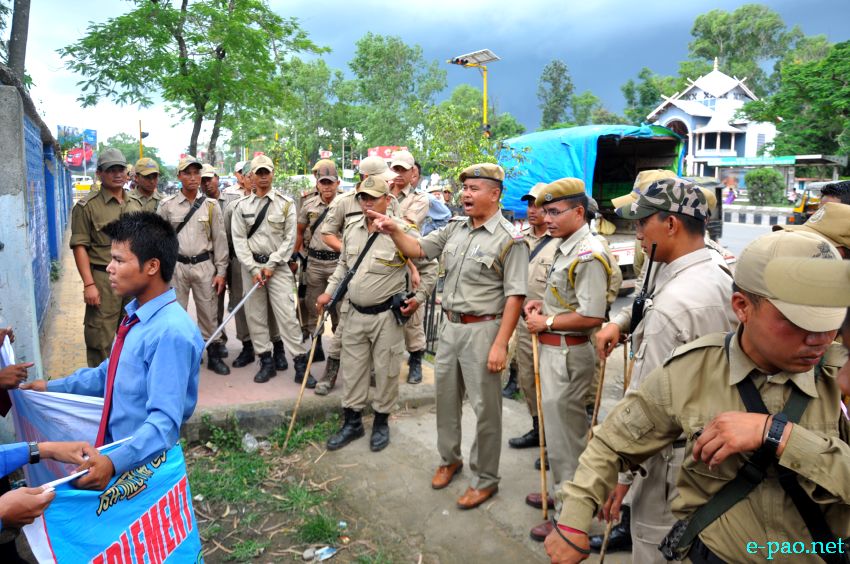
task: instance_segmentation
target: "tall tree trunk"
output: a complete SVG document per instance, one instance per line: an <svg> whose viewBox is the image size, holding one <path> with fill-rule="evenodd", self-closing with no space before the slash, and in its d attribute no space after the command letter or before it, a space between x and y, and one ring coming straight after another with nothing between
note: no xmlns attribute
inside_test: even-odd
<svg viewBox="0 0 850 564"><path fill-rule="evenodd" d="M196 104L196 109L194 113L193 126L189 147L189 154L195 156L197 155L198 141L204 117L204 108L199 108Z"/></svg>
<svg viewBox="0 0 850 564"><path fill-rule="evenodd" d="M214 122L208 146L207 154L207 160L210 164L215 165L216 149L217 141L219 136L225 105L224 100L220 100L217 107L214 119Z"/></svg>
<svg viewBox="0 0 850 564"><path fill-rule="evenodd" d="M22 83L24 82L25 72L25 67L26 49L28 37L28 27L30 11L30 0L15 0L10 37L8 47L8 58L9 66Z"/></svg>

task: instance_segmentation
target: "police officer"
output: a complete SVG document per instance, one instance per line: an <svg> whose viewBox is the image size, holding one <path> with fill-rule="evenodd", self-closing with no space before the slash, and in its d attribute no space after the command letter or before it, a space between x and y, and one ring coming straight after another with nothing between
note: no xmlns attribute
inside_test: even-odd
<svg viewBox="0 0 850 564"><path fill-rule="evenodd" d="M434 489L444 489L462 468L461 447L461 410L465 392L477 418L475 437L470 454L470 467L474 475L471 485L456 502L461 509L478 507L498 491L498 470L501 451L501 374L506 365L508 344L521 312L527 285L528 250L519 231L501 215L499 203L505 171L497 165L483 162L464 169L458 178L464 184L461 200L467 217L453 219L446 228L431 233L419 241L403 232L392 219L384 217L376 220L376 228L391 235L404 256L433 258L443 254L446 264L446 277L442 305L447 319L441 332L435 369L438 448L442 462L431 482Z"/></svg>
<svg viewBox="0 0 850 564"><path fill-rule="evenodd" d="M572 478L579 456L585 445L588 427L584 406L584 397L593 377L595 354L589 338L592 330L603 323L607 306L606 294L612 266L605 260L602 245L591 233L586 220L587 197L584 183L578 178L564 178L546 185L536 197L535 204L543 209L549 234L560 239L547 275L542 300L529 300L524 309L528 331L537 334L540 345L540 380L549 466L552 474L553 490L557 491L560 484ZM551 522L546 521L530 530L532 539L542 541L551 530ZM526 503L536 507L548 502L539 492L527 495Z"/></svg>
<svg viewBox="0 0 850 564"><path fill-rule="evenodd" d="M294 356L295 382L300 384L305 376L307 361L306 348L296 314L296 290L294 277L287 264L292 254L296 233L296 218L294 201L272 189L274 165L270 158L260 154L251 161L251 173L255 180L254 193L238 200L233 211L232 224L233 243L236 254L243 266L243 288L249 288L259 281L262 285L247 302L247 319L253 347L260 358L261 366L253 381L263 384L276 375L268 326L269 306L271 308L283 341Z"/></svg>
<svg viewBox="0 0 850 564"><path fill-rule="evenodd" d="M112 290L106 268L111 260L111 239L101 231L105 225L119 218L125 209L125 194L123 187L127 177L127 163L123 154L115 148L104 148L98 156L96 173L101 185L100 190L93 190L72 208L70 246L73 252L76 265L84 285L84 301L86 305L84 320L84 335L86 346L87 363L91 368L100 365L109 355L113 339L121 318L123 299Z"/></svg>
<svg viewBox="0 0 850 564"><path fill-rule="evenodd" d="M336 450L365 434L361 418L362 411L367 404L371 368L375 373L376 389L372 404L375 415L370 443L371 451L380 451L389 444L388 417L398 399L398 374L401 362L403 329L396 316L411 316L427 298L427 293L421 290L412 298L405 300L407 259L396 247L389 235L379 234L372 245L366 250L366 243L376 230L372 218L362 215L351 220L344 233L342 255L324 293L318 297L317 304L320 308L328 303L341 280L363 254L363 259L348 287L349 305L346 315L346 329L342 336L342 365L345 373L343 406L344 424L340 431L327 440L327 449ZM363 181L357 197L363 210L370 210L385 215L390 199L388 183L380 178L372 177ZM427 260L417 259L417 265L424 279L423 287L432 282L436 275L436 265ZM396 220L401 231L417 233L412 225ZM394 299L398 301L396 311L392 311Z"/></svg>
<svg viewBox="0 0 850 564"><path fill-rule="evenodd" d="M760 237L745 248L737 262L731 305L740 324L735 332L711 334L676 349L612 410L584 451L573 481L562 487L563 505L557 529L546 538L546 549L553 562L576 562L586 557L588 526L615 484L618 469L637 466L684 436L687 453L675 484L680 495L673 501L673 513L680 520L664 548L680 558L685 551L690 562L760 562L767 558L770 543L799 541L810 547L825 534L833 542L850 534L847 506L850 502L847 475L850 470L849 425L838 407L841 399L836 379L840 346L832 342L845 316L845 308L802 305L813 298L829 304L830 295L814 297L807 292L784 293L781 300L772 288L786 284L790 273L782 258L839 261L837 249L812 234L780 231ZM820 557L811 553L799 558L812 563Z"/></svg>
<svg viewBox="0 0 850 564"><path fill-rule="evenodd" d="M157 210L162 197L157 188L160 172L158 164L154 159L146 157L138 160L135 166L135 178L134 187L127 196L127 203L125 212L146 211L155 213Z"/></svg>
<svg viewBox="0 0 850 564"><path fill-rule="evenodd" d="M204 339L208 339L217 328L217 295L224 292L226 285L225 278L229 255L222 213L219 204L200 192L202 164L193 156L189 155L179 160L177 177L183 186L179 192L162 200L157 213L171 223L177 232L179 247L178 261L173 280L178 302L187 310L190 291L194 300L198 324ZM207 353L207 368L221 375L230 374L229 368L221 359L222 344L220 335L209 347Z"/></svg>
<svg viewBox="0 0 850 564"><path fill-rule="evenodd" d="M822 237L837 248L844 259L850 259L850 205L840 203L828 202L820 207L804 224L798 226L792 225L777 225L773 227L774 231L782 229L790 231L798 230L813 233Z"/></svg>
<svg viewBox="0 0 850 564"><path fill-rule="evenodd" d="M704 245L705 223L709 208L703 194L692 182L667 177L650 185L636 202L617 209L617 215L636 220L637 237L646 253L656 246L652 278L643 282L647 288L648 304L643 311L643 317L632 331L629 316L620 315L597 334L597 349L600 357L609 355L620 340L620 335L631 333L635 361L629 389L639 389L648 374L657 368L678 347L707 334L732 330L737 322L730 304L732 277L712 260L712 252ZM620 503L627 492L631 491L631 537L633 560L640 562L666 562L657 547L676 521L669 507L677 491L667 479L677 474L685 454L685 439L680 439L643 463L646 473L636 477L633 487L631 474L622 474L606 513L617 515Z"/></svg>
<svg viewBox="0 0 850 564"><path fill-rule="evenodd" d="M201 190L207 198L217 203L222 214L226 234L227 230L226 225L226 217L225 212L226 200L219 186L219 177L215 167L205 162L202 167L201 176ZM228 340L226 330L223 329L220 334L220 340L215 344L214 351L215 356L226 359L229 355L226 345ZM224 318L225 300L225 292L220 292L217 297L217 311L216 326L220 326ZM230 267L230 252L228 252L228 274ZM230 277L227 275L226 280Z"/></svg>

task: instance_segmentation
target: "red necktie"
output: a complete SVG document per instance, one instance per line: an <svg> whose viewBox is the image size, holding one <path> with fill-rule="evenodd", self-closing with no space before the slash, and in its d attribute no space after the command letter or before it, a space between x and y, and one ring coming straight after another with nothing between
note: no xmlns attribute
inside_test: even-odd
<svg viewBox="0 0 850 564"><path fill-rule="evenodd" d="M103 409L96 440L95 447L99 447L103 445L111 409L112 398L115 378L120 355L124 345L125 338L130 329L139 321L137 316L128 322L126 315L120 325L117 331L115 340L110 355L108 365Z"/></svg>

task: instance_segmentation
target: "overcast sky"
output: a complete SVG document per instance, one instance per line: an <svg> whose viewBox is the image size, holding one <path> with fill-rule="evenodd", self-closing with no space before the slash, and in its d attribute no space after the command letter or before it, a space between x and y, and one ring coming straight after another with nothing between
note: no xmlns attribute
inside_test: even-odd
<svg viewBox="0 0 850 564"><path fill-rule="evenodd" d="M558 57L567 63L577 91L592 90L610 110L621 113L624 101L619 87L645 66L660 74L676 74L679 61L686 59L691 26L698 15L715 8L731 11L746 2L729 0L645 0L541 1L458 0L398 1L361 0L357 1L269 0L273 9L282 15L297 17L314 42L333 49L325 58L329 65L349 72L347 64L353 54L354 42L368 31L385 35L399 35L408 44L421 44L426 59L443 62L453 56L488 47L503 59L489 65L489 90L498 110L512 112L530 131L538 126L540 115L536 93L538 76L547 62ZM27 70L34 80L33 98L51 129L59 124L97 130L100 141L118 132L137 133L139 119L151 136L145 141L158 148L166 163L174 164L188 142L191 124L177 122L161 105L145 109L102 102L94 108L81 109L76 101L78 77L66 70L55 50L82 37L90 20L103 21L129 10L131 2L114 0L88 0L83 2L33 0L27 55ZM788 26L799 25L807 35L824 34L833 42L850 39L850 3L846 0L771 0L764 2L781 15ZM449 86L443 95L462 82L482 87L477 71L445 64Z"/></svg>

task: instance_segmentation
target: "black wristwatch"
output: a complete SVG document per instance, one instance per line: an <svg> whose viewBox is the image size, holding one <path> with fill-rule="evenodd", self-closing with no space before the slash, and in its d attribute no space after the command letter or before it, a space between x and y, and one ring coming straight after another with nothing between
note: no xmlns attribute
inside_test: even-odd
<svg viewBox="0 0 850 564"><path fill-rule="evenodd" d="M34 442L28 442L29 456L29 464L36 464L40 462L40 454L38 446L38 443Z"/></svg>
<svg viewBox="0 0 850 564"><path fill-rule="evenodd" d="M764 441L764 445L768 448L771 454L775 456L781 441L784 430L788 422L787 416L783 413L779 413L774 415L771 423L770 428Z"/></svg>

